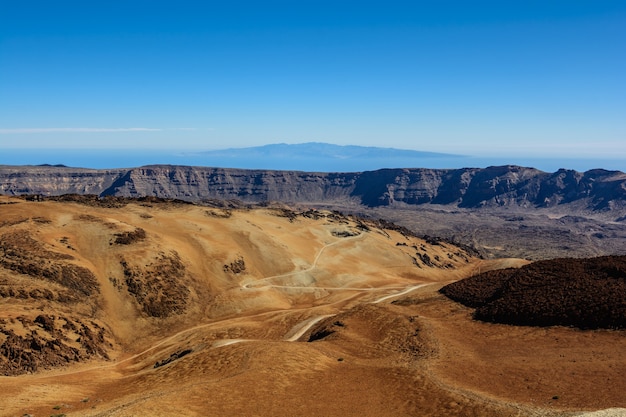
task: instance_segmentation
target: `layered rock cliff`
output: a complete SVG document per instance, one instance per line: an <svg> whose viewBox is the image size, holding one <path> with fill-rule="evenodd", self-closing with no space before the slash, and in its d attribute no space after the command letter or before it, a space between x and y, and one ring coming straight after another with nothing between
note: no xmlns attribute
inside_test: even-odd
<svg viewBox="0 0 626 417"><path fill-rule="evenodd" d="M294 171L271 171L159 165L131 169L101 170L46 166L0 166L0 193L11 195L29 194L58 195L71 193L136 197L151 196L197 201L208 199L236 199L246 202L280 201L313 203L318 202L334 203L350 201L371 207L380 206L434 204L471 208L505 206L530 207L547 207L574 204L579 208L594 211L626 208L626 174L618 171L594 170L583 173L571 170L560 170L554 173L547 173L531 168L508 166L446 170L442 169L388 169L355 173L318 173Z"/></svg>

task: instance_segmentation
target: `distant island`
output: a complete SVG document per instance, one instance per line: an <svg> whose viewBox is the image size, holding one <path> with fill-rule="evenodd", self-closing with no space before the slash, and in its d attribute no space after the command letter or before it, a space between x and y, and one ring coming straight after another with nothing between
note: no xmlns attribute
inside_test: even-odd
<svg viewBox="0 0 626 417"><path fill-rule="evenodd" d="M302 158L325 159L338 159L342 160L367 158L368 159L388 159L400 158L405 159L414 158L418 159L427 158L460 158L465 156L461 155L392 148L359 146L353 145L337 145L319 142L309 142L298 144L292 144L280 143L254 147L232 148L202 152L200 154L210 157L221 157L234 158L260 156L279 158Z"/></svg>
<svg viewBox="0 0 626 417"><path fill-rule="evenodd" d="M317 172L354 172L386 168L431 166L444 167L451 167L460 163L467 156L452 154L392 148L346 145L340 145L318 142L308 142L299 144L278 143L252 147L232 148L199 152L183 153L187 157L191 157L203 162L202 166L211 166L250 169L264 169L295 170Z"/></svg>
<svg viewBox="0 0 626 417"><path fill-rule="evenodd" d="M392 168L418 168L441 169L482 168L510 165L536 168L546 172L554 172L560 169L575 170L581 172L595 169L624 170L624 162L617 159L570 158L556 155L530 157L522 155L468 155L393 148L350 145L341 145L319 142L309 142L297 144L278 143L260 146L209 150L163 149L63 149L56 148L40 149L3 149L0 153L0 165L23 166L61 166L100 169L132 168L149 165L169 165L223 168L323 172L361 172Z"/></svg>

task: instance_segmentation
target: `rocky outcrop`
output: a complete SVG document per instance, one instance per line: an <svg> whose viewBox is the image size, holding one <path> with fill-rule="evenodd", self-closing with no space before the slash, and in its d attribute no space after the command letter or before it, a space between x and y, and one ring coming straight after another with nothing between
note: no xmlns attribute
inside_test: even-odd
<svg viewBox="0 0 626 417"><path fill-rule="evenodd" d="M109 359L107 349L112 345L107 340L107 331L95 321L73 318L75 317L42 314L32 320L24 316L19 316L15 318L0 318L0 375L13 376L36 372L45 369L49 369L87 360L93 358Z"/></svg>
<svg viewBox="0 0 626 417"><path fill-rule="evenodd" d="M626 174L618 171L592 170L583 173L564 169L549 174L536 169L512 166L447 170L439 169L387 169L357 173L318 173L294 171L269 171L180 166L156 165L131 169L101 170L46 166L30 167L0 167L0 193L12 195L29 194L60 195L69 193L132 197L152 196L193 201L212 199L234 199L246 202L260 202L273 201L314 203L318 202L333 203L351 201L371 207L381 206L430 204L449 205L468 208L511 206L524 207L550 207L574 203L580 208L594 211L626 208Z"/></svg>
<svg viewBox="0 0 626 417"><path fill-rule="evenodd" d="M74 294L74 298L94 295L99 292L99 286L96 277L89 269L69 262L75 259L72 256L47 249L42 243L34 239L28 232L21 231L0 234L0 267L9 270L38 279L59 284ZM0 297L4 297L7 291L9 296L12 288L3 287L0 291ZM37 298L38 293L33 290L31 298ZM50 295L45 298L51 298L54 296Z"/></svg>
<svg viewBox="0 0 626 417"><path fill-rule="evenodd" d="M127 174L127 170L99 170L50 166L32 166L14 167L0 166L0 193L12 195L31 194L51 195L74 194L98 194L110 187L120 178Z"/></svg>
<svg viewBox="0 0 626 417"><path fill-rule="evenodd" d="M291 171L271 171L207 168L180 166L149 166L133 169L119 179L108 188L102 191L100 195L109 195L133 197L144 196L153 196L191 200L198 200L210 198L227 199L238 199L251 202L272 201L320 201L337 198L342 198L350 194L354 184L354 178L359 174L342 174L310 173Z"/></svg>

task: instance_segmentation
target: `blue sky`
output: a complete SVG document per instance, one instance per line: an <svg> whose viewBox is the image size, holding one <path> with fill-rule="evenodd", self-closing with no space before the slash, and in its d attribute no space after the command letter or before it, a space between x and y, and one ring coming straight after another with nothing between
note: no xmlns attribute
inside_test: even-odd
<svg viewBox="0 0 626 417"><path fill-rule="evenodd" d="M531 0L517 1L228 1L0 1L0 150L11 148L135 148L201 150L311 141L481 155L509 155L626 158L626 5L624 1Z"/></svg>

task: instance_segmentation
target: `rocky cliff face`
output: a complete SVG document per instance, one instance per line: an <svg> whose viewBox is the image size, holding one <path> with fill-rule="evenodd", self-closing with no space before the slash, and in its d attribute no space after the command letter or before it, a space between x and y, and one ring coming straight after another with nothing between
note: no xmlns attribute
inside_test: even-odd
<svg viewBox="0 0 626 417"><path fill-rule="evenodd" d="M46 166L31 166L15 167L0 166L0 193L7 195L38 194L45 195L59 195L72 193L81 194L100 194L114 184L117 180L125 175L127 170L99 170Z"/></svg>
<svg viewBox="0 0 626 417"><path fill-rule="evenodd" d="M151 196L197 201L205 199L236 199L248 202L279 201L288 202L321 202L334 203L350 201L372 207L380 206L433 204L452 205L463 208L511 206L524 207L550 207L575 203L578 208L595 211L626 208L626 174L618 171L593 170L582 173L570 170L560 170L554 173L547 173L531 168L508 166L447 170L425 169L388 169L356 173L316 173L293 171L271 171L159 165L130 169L100 170L60 167L0 167L0 192L9 195L27 194L58 195L70 193L136 197Z"/></svg>
<svg viewBox="0 0 626 417"><path fill-rule="evenodd" d="M323 174L287 171L271 171L205 168L181 166L149 166L131 170L117 180L109 187L101 192L102 195L129 196L153 196L191 200L200 200L209 198L234 199L250 202L275 201L319 201L339 199L349 196L354 186L355 179L359 174Z"/></svg>

